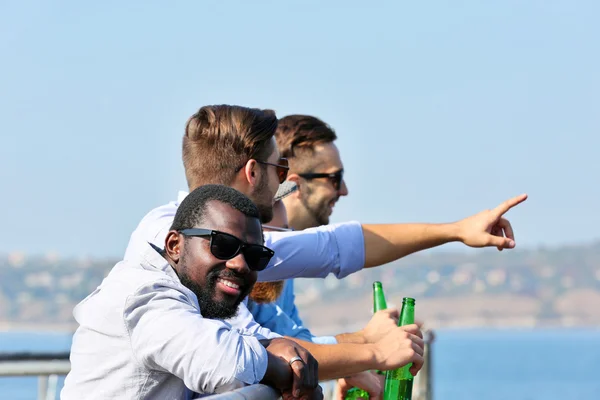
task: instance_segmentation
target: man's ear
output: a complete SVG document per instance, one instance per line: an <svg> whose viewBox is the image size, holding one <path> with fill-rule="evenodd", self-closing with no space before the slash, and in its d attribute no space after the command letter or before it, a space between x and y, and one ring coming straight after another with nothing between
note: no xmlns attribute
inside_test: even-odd
<svg viewBox="0 0 600 400"><path fill-rule="evenodd" d="M258 168L259 170L259 164L254 159L250 159L245 165L243 169L245 177L248 182L251 186L256 186L259 174Z"/></svg>
<svg viewBox="0 0 600 400"><path fill-rule="evenodd" d="M167 256L176 263L179 261L182 247L183 236L176 231L169 231L166 238L165 243L165 251Z"/></svg>
<svg viewBox="0 0 600 400"><path fill-rule="evenodd" d="M298 174L292 173L294 174L288 174L286 180L293 182L296 184L297 188L294 192L289 195L291 197L298 197L300 193L301 189L300 180L301 182L301 178Z"/></svg>

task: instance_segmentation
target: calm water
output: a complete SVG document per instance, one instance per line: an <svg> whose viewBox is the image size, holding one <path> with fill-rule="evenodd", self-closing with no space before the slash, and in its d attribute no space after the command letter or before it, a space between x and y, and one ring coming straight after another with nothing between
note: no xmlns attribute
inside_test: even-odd
<svg viewBox="0 0 600 400"><path fill-rule="evenodd" d="M437 332L434 353L434 387L436 400L535 400L600 399L600 330L442 330ZM60 351L69 350L71 336L58 334L0 333L0 351ZM37 378L0 378L0 399L36 399Z"/></svg>

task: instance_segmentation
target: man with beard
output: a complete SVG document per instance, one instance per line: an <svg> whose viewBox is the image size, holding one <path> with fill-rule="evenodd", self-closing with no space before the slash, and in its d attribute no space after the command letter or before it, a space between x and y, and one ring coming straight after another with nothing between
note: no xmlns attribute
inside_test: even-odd
<svg viewBox="0 0 600 400"><path fill-rule="evenodd" d="M289 115L279 120L276 135L277 145L282 157L286 158L289 163L289 170L287 179L293 182L298 186L298 190L291 196L287 197L284 201L290 226L295 230L300 230L329 224L329 220L335 205L340 198L349 194L348 189L343 178L344 170L339 151L334 142L337 138L333 129L316 117L305 115Z"/></svg>
<svg viewBox="0 0 600 400"><path fill-rule="evenodd" d="M162 248L148 244L136 262L129 260L118 263L95 291L75 307L74 315L80 326L74 335L71 353L71 369L61 393L61 399L189 399L193 391L204 395L230 390L238 386L262 382L270 384L280 390L284 396L305 396L311 399L322 399L322 393L318 385L318 364L308 352L296 343L282 338L267 340L240 329L233 329L224 319L231 318L256 281L257 272L265 268L273 255L273 251L263 245L263 235L257 207L245 196L234 189L220 185L206 185L195 190L180 204Z"/></svg>
<svg viewBox="0 0 600 400"><path fill-rule="evenodd" d="M249 297L248 308L258 323L281 335L289 336L317 343L337 343L337 338L332 336L317 337L312 334L308 329L303 326L294 303L293 286L293 279L284 281L264 282L257 282ZM368 371L364 371L345 378L338 379L335 394L337 399L344 399L348 390L353 387L358 387L367 391L371 400L380 399L383 394L384 382L383 376ZM273 219L267 224L263 225L264 232L273 231L285 232L290 230L286 209L282 200L277 200L273 207ZM283 306L292 311L289 315L282 310ZM383 313L396 313L396 310L387 310ZM285 284L285 296L281 296ZM376 315L374 319L380 316Z"/></svg>
<svg viewBox="0 0 600 400"><path fill-rule="evenodd" d="M297 230L310 228L328 224L335 205L340 197L347 196L349 192L343 177L344 169L338 148L334 143L337 137L333 129L323 121L313 116L305 115L289 115L279 120L276 136L278 148L282 156L288 159L290 168L287 179L297 185L298 190L284 200L287 217L286 222L292 228ZM293 280L285 280L281 295L274 305L252 304L251 311L257 322L275 332L284 334L285 327L291 324L283 318L284 313L293 321L294 333L299 332L297 336L316 343L337 343L339 336L315 336L304 326L295 304L294 285ZM364 373L338 380L338 393L343 398L348 387L357 386L368 391L372 397L378 394L382 387L379 376ZM276 314L279 318L265 318Z"/></svg>
<svg viewBox="0 0 600 400"><path fill-rule="evenodd" d="M287 179L295 184L298 189L282 200L285 210L281 211L286 214L285 224L295 230L301 230L328 224L334 206L340 197L348 195L348 190L343 178L343 165L337 148L334 142L337 138L335 133L327 124L315 117L304 115L290 115L279 120L276 133L277 145L281 155L288 160L289 168ZM317 337L304 327L294 303L294 295L293 280L286 280L280 296L274 304L269 304L265 301L251 303L249 307L256 321L261 325L279 334L297 337L317 343L334 344L343 339L342 335ZM267 293L272 292L282 284L280 281L264 283L260 288ZM286 320L283 313L293 320L293 324ZM293 326L293 330L288 329Z"/></svg>
<svg viewBox="0 0 600 400"><path fill-rule="evenodd" d="M259 280L269 281L300 277L325 277L331 273L342 278L361 269L383 265L415 252L457 240L471 247L486 247L511 248L515 246L511 225L503 216L508 210L525 200L527 196L521 195L506 201L494 209L485 211L455 223L443 224L364 224L356 222L319 227L295 232L265 232L265 244L277 253L269 265L257 275ZM203 107L188 120L183 140L183 161L189 190L211 183L228 185L245 194L258 205L263 222L272 219L274 196L280 184L286 180L289 168L286 160L280 156L274 137L278 121L273 111L225 105ZM369 353L389 335L397 335L398 342L407 343L422 334L415 325L403 331L395 325L394 316L390 314L359 332L345 335L336 345L321 345L294 339L313 354L319 363L319 379L328 379L346 376L369 369L393 369L412 357L416 373L422 362L420 355L422 348L417 344L402 357L394 359L398 354L390 351L381 354L376 367L366 367ZM132 235L125 256L126 260L138 257L148 242L156 244L164 241L177 209L186 194L183 193L178 200L152 210L142 220ZM266 337L278 336L255 322L242 302L235 317L227 321L235 327L243 328ZM365 344L369 346L343 346L347 343Z"/></svg>

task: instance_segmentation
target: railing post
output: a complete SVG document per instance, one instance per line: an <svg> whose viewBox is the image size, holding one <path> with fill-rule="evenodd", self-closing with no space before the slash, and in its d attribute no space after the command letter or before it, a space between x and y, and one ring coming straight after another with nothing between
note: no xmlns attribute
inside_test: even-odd
<svg viewBox="0 0 600 400"><path fill-rule="evenodd" d="M46 396L46 400L54 400L56 399L56 395L58 382L58 375L54 374L53 374L49 376L48 381L48 387Z"/></svg>
<svg viewBox="0 0 600 400"><path fill-rule="evenodd" d="M432 362L433 357L432 355L432 351L434 339L434 335L433 331L424 331L424 341L425 345L424 350L424 365L423 367L415 379L415 400L433 400L433 381L432 373L433 369Z"/></svg>
<svg viewBox="0 0 600 400"><path fill-rule="evenodd" d="M38 397L37 395L38 400L46 400L48 389L48 376L46 375L39 375L38 378Z"/></svg>

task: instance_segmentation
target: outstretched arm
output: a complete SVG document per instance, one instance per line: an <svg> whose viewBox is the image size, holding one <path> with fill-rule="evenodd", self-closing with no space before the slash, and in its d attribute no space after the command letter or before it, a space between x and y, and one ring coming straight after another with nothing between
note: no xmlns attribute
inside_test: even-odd
<svg viewBox="0 0 600 400"><path fill-rule="evenodd" d="M457 222L444 224L367 224L349 223L323 226L295 232L265 232L266 245L276 251L268 268L260 272L257 278L261 281L280 280L301 277L325 277L331 273L342 278L363 268L378 266L391 262L415 252L455 241L459 241L470 247L496 247L500 250L513 248L515 244L514 235L510 222L503 217L506 212L527 199L527 195L520 195L504 202L494 209L484 211Z"/></svg>
<svg viewBox="0 0 600 400"><path fill-rule="evenodd" d="M459 241L471 247L496 247L500 250L515 247L515 238L510 222L502 216L512 208L526 200L528 195L520 195L504 202L492 210L487 210L457 222L445 224L400 224L378 225L363 225L363 229L365 245L365 267L375 267L399 259L415 252L434 247L447 243Z"/></svg>

